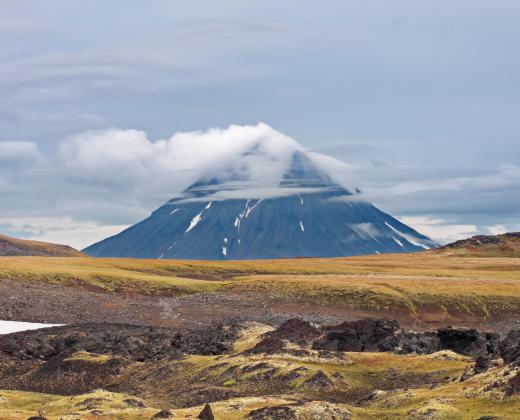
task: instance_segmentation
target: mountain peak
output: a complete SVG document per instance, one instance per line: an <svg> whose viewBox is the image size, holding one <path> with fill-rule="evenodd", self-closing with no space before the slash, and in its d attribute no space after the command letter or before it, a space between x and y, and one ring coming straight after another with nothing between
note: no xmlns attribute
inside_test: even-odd
<svg viewBox="0 0 520 420"><path fill-rule="evenodd" d="M183 192L152 213L150 217L119 234L93 245L85 250L89 255L108 257L171 258L190 259L247 259L309 257L331 257L392 252L407 252L428 249L437 245L429 239L368 203L353 197L350 191L335 182L327 170L317 163L311 153L307 152L296 142L266 125L247 127L237 131L230 127L226 141L235 140L241 145L231 156L210 166L205 174Z"/></svg>

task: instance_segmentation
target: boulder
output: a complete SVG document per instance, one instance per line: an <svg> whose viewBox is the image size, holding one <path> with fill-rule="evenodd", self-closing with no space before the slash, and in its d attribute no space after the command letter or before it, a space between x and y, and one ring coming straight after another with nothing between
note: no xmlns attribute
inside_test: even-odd
<svg viewBox="0 0 520 420"><path fill-rule="evenodd" d="M290 407L286 406L276 406L272 407L267 407L254 410L250 412L247 416L247 418L255 420L292 420L298 418L295 410Z"/></svg>
<svg viewBox="0 0 520 420"><path fill-rule="evenodd" d="M212 411L210 404L206 404L202 411L199 413L198 418L202 420L214 420L215 418Z"/></svg>
<svg viewBox="0 0 520 420"><path fill-rule="evenodd" d="M475 364L474 369L475 374L479 374L488 370L491 366L491 364L492 360L490 355L479 355L476 360Z"/></svg>
<svg viewBox="0 0 520 420"><path fill-rule="evenodd" d="M162 410L152 416L152 419L167 419L172 417L172 413L170 411L166 410Z"/></svg>

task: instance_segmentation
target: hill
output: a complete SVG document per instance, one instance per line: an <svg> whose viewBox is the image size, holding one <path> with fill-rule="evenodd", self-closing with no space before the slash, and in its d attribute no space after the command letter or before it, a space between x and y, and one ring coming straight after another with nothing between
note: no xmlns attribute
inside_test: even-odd
<svg viewBox="0 0 520 420"><path fill-rule="evenodd" d="M235 164L223 171L209 174L192 185L179 197L174 198L152 213L150 217L115 236L108 238L85 249L86 254L97 257L215 260L230 260L311 257L331 257L410 252L433 248L437 244L364 200L358 193L353 193L336 182L301 150L294 150L287 159L274 186L268 189L258 187L256 175ZM263 160L266 153L257 145L246 154L247 159ZM266 195L255 196L259 191Z"/></svg>
<svg viewBox="0 0 520 420"><path fill-rule="evenodd" d="M34 256L57 257L75 257L84 256L84 254L69 246L64 245L60 245L37 241L19 239L0 234L0 256Z"/></svg>
<svg viewBox="0 0 520 420"><path fill-rule="evenodd" d="M448 253L452 254L461 255L487 257L520 257L520 232L514 233L507 233L496 235L478 235L470 238L457 241L443 246L434 252Z"/></svg>

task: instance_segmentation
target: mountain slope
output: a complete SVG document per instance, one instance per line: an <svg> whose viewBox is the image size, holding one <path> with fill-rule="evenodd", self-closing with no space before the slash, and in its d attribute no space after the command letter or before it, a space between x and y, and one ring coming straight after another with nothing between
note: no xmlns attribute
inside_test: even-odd
<svg viewBox="0 0 520 420"><path fill-rule="evenodd" d="M37 256L60 257L74 257L85 256L84 254L66 245L60 245L37 241L19 239L0 234L0 256Z"/></svg>
<svg viewBox="0 0 520 420"><path fill-rule="evenodd" d="M329 257L424 250L437 246L434 242L368 203L335 182L301 151L295 150L276 186L268 190L256 187L256 191L262 191L266 196L245 198L250 191L248 183L252 181L247 170L232 168L213 176L202 179L192 185L179 197L173 199L152 213L150 217L115 236L104 240L85 249L88 255L102 257L165 258L194 259L255 259L305 257Z"/></svg>

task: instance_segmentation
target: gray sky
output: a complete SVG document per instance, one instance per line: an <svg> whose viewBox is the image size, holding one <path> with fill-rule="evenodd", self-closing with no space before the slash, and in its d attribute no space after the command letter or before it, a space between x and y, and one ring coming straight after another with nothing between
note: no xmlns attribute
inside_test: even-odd
<svg viewBox="0 0 520 420"><path fill-rule="evenodd" d="M175 133L264 122L309 149L339 158L348 164L337 173L347 184L359 186L373 203L441 242L478 233L520 230L520 30L520 3L515 0L436 0L268 1L130 1L2 0L0 6L0 232L84 246L141 219L184 186L190 179L178 156L165 160L157 140L171 138ZM205 142L193 141L195 150Z"/></svg>

